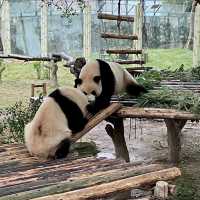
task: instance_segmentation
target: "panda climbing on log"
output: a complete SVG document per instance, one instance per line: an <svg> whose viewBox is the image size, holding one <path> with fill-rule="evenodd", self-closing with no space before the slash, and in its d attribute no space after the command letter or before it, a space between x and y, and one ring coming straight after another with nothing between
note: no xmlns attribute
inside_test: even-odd
<svg viewBox="0 0 200 200"><path fill-rule="evenodd" d="M81 90L88 98L91 103L87 107L88 111L93 114L96 114L100 110L105 108L109 106L112 95L116 94L116 95L122 92L126 91L128 94L136 96L140 95L142 93L147 92L145 88L137 83L137 82L127 70L123 68L120 64L113 62L106 62L102 60L96 59L98 60L88 62L83 66L79 75L79 78L75 79L75 87Z"/></svg>
<svg viewBox="0 0 200 200"><path fill-rule="evenodd" d="M69 153L71 136L84 129L85 126L88 121L87 116L87 111L86 107L88 103L87 97L79 90L75 88L71 87L63 87L54 91L45 99L36 113L34 119L30 123L25 126L25 143L27 148L31 155L35 155L44 158L52 158L57 159L66 157Z"/></svg>

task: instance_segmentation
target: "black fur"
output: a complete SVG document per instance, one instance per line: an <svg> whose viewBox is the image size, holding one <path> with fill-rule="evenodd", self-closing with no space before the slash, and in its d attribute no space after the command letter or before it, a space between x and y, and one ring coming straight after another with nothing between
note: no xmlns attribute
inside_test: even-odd
<svg viewBox="0 0 200 200"><path fill-rule="evenodd" d="M77 86L81 84L82 82L83 81L79 78L77 78L75 79L75 83L74 87L77 88Z"/></svg>
<svg viewBox="0 0 200 200"><path fill-rule="evenodd" d="M64 158L68 155L71 143L69 139L66 139L62 140L58 146L58 150L57 148L55 155L55 159L59 159Z"/></svg>
<svg viewBox="0 0 200 200"><path fill-rule="evenodd" d="M68 121L68 125L69 129L72 131L72 135L74 133L80 132L79 131L83 130L88 120L84 117L82 112L76 103L71 100L68 98L62 95L59 89L54 90L49 96L50 97L52 97L57 103L58 104L65 115Z"/></svg>
<svg viewBox="0 0 200 200"><path fill-rule="evenodd" d="M139 85L133 84L129 84L131 85L128 85L126 89L127 93L131 95L138 96L142 93L146 93L147 91L143 86L138 84Z"/></svg>
<svg viewBox="0 0 200 200"><path fill-rule="evenodd" d="M100 67L100 73L102 88L102 93L97 97L96 98L95 102L93 102L87 106L87 108L90 113L95 114L102 109L103 109L109 106L111 98L111 97L114 93L115 89L115 78L113 73L108 63L104 61L97 59L98 62Z"/></svg>

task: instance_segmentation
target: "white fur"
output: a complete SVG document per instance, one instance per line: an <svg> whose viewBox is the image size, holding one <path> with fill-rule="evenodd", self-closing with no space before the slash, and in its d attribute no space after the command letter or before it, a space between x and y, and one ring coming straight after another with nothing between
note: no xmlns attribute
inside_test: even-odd
<svg viewBox="0 0 200 200"><path fill-rule="evenodd" d="M71 131L68 127L68 122L64 114L58 104L51 97L47 97L41 105L35 116L33 120L25 126L25 143L27 147L29 152L33 155L38 155L36 156L47 158L54 155L56 151L57 146L63 139L71 137ZM77 104L82 111L84 116L87 114L86 109L86 105L88 104L87 97L83 93L78 90L74 88L69 87L65 87L60 89L62 94L70 99Z"/></svg>
<svg viewBox="0 0 200 200"><path fill-rule="evenodd" d="M100 76L99 62L96 60L94 61L90 61L84 66L83 67L80 73L79 78L83 80L83 83L80 85L78 85L78 88L82 91L86 92L89 96L93 90L96 91L97 95L97 96L101 94L102 90L101 82L98 84L96 84L93 80L94 77L96 76ZM109 65L113 73L115 80L115 90L114 94L118 94L125 91L128 84L138 84L137 82L127 70L123 68L120 64L113 62L107 62Z"/></svg>

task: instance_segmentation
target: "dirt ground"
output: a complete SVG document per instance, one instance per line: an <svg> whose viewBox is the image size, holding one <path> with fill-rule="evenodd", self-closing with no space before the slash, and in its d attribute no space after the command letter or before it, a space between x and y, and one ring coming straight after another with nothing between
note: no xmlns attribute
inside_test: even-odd
<svg viewBox="0 0 200 200"><path fill-rule="evenodd" d="M148 161L163 160L167 159L168 148L167 139L167 132L166 127L164 121L160 120L152 120L134 119L130 120L129 118L124 121L125 131L125 136L130 155L131 161ZM182 131L181 141L182 143L182 150L181 155L184 160L185 157L190 158L200 152L200 124L188 122ZM107 134L104 128L105 128L106 122L104 122L99 125L93 129L86 135L84 139L90 140L94 141L101 152L110 157L114 157L114 147L112 142L110 138Z"/></svg>
<svg viewBox="0 0 200 200"><path fill-rule="evenodd" d="M154 162L160 160L167 161L168 154L167 133L166 127L164 121L160 120L149 120L131 119L133 120L127 119L124 122L125 130L125 134L127 145L130 155L131 161L135 161ZM179 166L182 172L182 176L177 181L178 192L177 196L172 199L175 200L200 200L200 134L200 124L198 123L187 122L187 123L182 131L181 142L182 142L181 161ZM111 140L104 128L107 122L103 122L92 130L90 132L84 139L91 140L95 142L98 148L104 156L113 157L115 156L114 152L114 148Z"/></svg>

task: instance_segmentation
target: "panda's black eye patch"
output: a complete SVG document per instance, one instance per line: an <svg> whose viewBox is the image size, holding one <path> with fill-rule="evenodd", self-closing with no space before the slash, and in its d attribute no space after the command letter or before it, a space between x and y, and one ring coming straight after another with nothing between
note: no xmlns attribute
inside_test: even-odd
<svg viewBox="0 0 200 200"><path fill-rule="evenodd" d="M75 87L77 87L77 86L82 84L82 79L78 78L76 79L75 80Z"/></svg>
<svg viewBox="0 0 200 200"><path fill-rule="evenodd" d="M101 77L99 76L95 76L93 79L95 83L99 83L101 79Z"/></svg>
<svg viewBox="0 0 200 200"><path fill-rule="evenodd" d="M96 96L96 92L94 91L91 92L92 95Z"/></svg>

